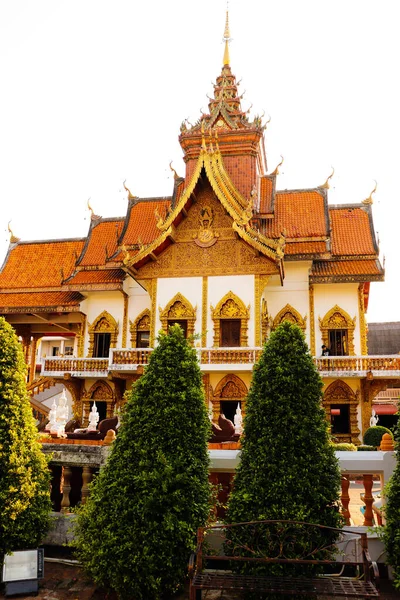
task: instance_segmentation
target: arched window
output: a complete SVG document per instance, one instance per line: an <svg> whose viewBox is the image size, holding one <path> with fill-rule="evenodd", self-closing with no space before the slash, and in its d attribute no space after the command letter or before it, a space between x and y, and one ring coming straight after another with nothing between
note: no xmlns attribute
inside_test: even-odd
<svg viewBox="0 0 400 600"><path fill-rule="evenodd" d="M331 424L332 432L333 437L339 442L348 442L356 444L360 443L359 437L360 433L357 420L358 395L342 380L336 380L328 386L324 393L323 404L328 422Z"/></svg>
<svg viewBox="0 0 400 600"><path fill-rule="evenodd" d="M248 389L245 383L239 377L234 374L229 374L222 378L218 383L210 399L212 404L213 421L217 422L218 420L219 414L224 414L226 418L233 422L235 413L238 405L240 405L243 418L246 411L246 400L248 393Z"/></svg>
<svg viewBox="0 0 400 600"><path fill-rule="evenodd" d="M352 320L349 314L336 304L330 311L328 311L323 319L319 318L320 326L322 337L322 344L328 347L331 355L338 356L354 355L354 333L356 316Z"/></svg>
<svg viewBox="0 0 400 600"><path fill-rule="evenodd" d="M134 322L130 322L131 344L131 348L148 348L150 344L150 338L151 322L150 311L151 310L147 309L140 313Z"/></svg>
<svg viewBox="0 0 400 600"><path fill-rule="evenodd" d="M89 344L88 357L109 357L109 349L116 347L118 332L118 325L114 318L107 311L103 311L88 328L89 332Z"/></svg>
<svg viewBox="0 0 400 600"><path fill-rule="evenodd" d="M250 314L250 307L246 307L240 298L230 291L220 301L214 309L211 305L212 317L214 324L214 347L248 347L248 322Z"/></svg>
<svg viewBox="0 0 400 600"><path fill-rule="evenodd" d="M160 306L159 310L162 328L167 334L168 330L168 327L176 323L180 325L184 332L186 337L191 337L194 333L197 308L192 306L191 304L182 294L178 293L174 297L163 310Z"/></svg>
<svg viewBox="0 0 400 600"><path fill-rule="evenodd" d="M288 321L299 326L304 332L306 328L306 317L301 317L300 313L289 304L288 304L283 308L281 309L274 319L272 328L275 329L284 321Z"/></svg>
<svg viewBox="0 0 400 600"><path fill-rule="evenodd" d="M113 416L115 400L115 395L110 385L106 382L101 380L95 382L88 391L83 393L82 398L83 404L82 408L83 426L87 425L89 418L90 411L94 402L96 402L97 409L99 413L100 421L106 418L109 418Z"/></svg>

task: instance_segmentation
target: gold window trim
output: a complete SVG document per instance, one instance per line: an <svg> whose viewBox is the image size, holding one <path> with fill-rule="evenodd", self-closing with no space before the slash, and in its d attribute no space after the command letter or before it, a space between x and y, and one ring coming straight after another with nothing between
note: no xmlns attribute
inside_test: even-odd
<svg viewBox="0 0 400 600"><path fill-rule="evenodd" d="M226 375L219 381L209 399L212 405L213 421L217 423L220 412L220 401L227 400L241 402L242 417L244 418L246 411L246 403L248 392L247 386L241 378L234 374Z"/></svg>
<svg viewBox="0 0 400 600"><path fill-rule="evenodd" d="M90 411L90 402L95 401L106 402L106 418L110 418L114 415L115 400L116 400L114 391L106 381L98 380L90 387L90 389L82 394L82 412L85 416L84 421L88 423Z"/></svg>
<svg viewBox="0 0 400 600"><path fill-rule="evenodd" d="M328 347L329 347L329 330L347 330L348 353L350 357L355 355L354 342L354 336L356 317L353 320L347 312L337 305L331 308L322 319L319 317L320 328L322 337L322 343Z"/></svg>
<svg viewBox="0 0 400 600"><path fill-rule="evenodd" d="M187 320L187 334L188 338L194 335L196 316L197 307L193 307L189 300L180 293L177 293L163 310L160 306L159 308L160 318L162 329L165 333L168 333L168 321L172 319L181 320Z"/></svg>
<svg viewBox="0 0 400 600"><path fill-rule="evenodd" d="M131 345L132 349L136 347L137 339L137 335L138 331L151 331L151 314L150 309L145 309L140 313L134 321L130 321L130 327Z"/></svg>
<svg viewBox="0 0 400 600"><path fill-rule="evenodd" d="M92 325L88 324L89 342L88 357L93 357L94 343L94 337L95 333L110 333L110 348L115 348L117 343L118 331L118 323L111 314L106 311L104 311L93 321Z"/></svg>
<svg viewBox="0 0 400 600"><path fill-rule="evenodd" d="M325 410L327 421L331 424L331 405L349 405L350 434L333 434L336 439L337 437L338 442L349 442L359 446L360 442L360 430L358 426L357 411L359 394L355 393L348 385L348 384L341 380L336 380L328 386L324 393L323 402L323 406Z"/></svg>
<svg viewBox="0 0 400 600"><path fill-rule="evenodd" d="M243 302L237 295L230 291L219 301L215 308L211 304L211 311L214 324L214 347L219 347L220 343L221 319L240 319L241 323L240 334L240 347L248 347L248 323L250 316L250 304L247 308Z"/></svg>
<svg viewBox="0 0 400 600"><path fill-rule="evenodd" d="M274 331L282 322L287 321L294 324L298 325L304 333L306 329L306 322L307 316L302 317L300 313L293 307L289 304L285 304L287 305L281 309L275 317L274 319L272 327Z"/></svg>

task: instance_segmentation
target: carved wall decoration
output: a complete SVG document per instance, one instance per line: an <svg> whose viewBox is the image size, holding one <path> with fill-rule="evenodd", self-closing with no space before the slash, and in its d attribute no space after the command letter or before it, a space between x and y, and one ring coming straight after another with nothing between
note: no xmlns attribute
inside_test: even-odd
<svg viewBox="0 0 400 600"><path fill-rule="evenodd" d="M310 323L310 349L312 356L316 356L316 352L315 329L315 324L314 301L314 286L310 284L309 289L309 301Z"/></svg>
<svg viewBox="0 0 400 600"><path fill-rule="evenodd" d="M194 237L194 240L197 245L204 248L209 247L215 244L220 234L214 231L213 227L214 215L213 207L205 205L200 207L199 212L199 229L197 233Z"/></svg>
<svg viewBox="0 0 400 600"><path fill-rule="evenodd" d="M180 293L177 293L172 300L168 303L164 309L159 306L160 318L163 330L166 334L168 331L168 320L187 320L187 332L188 338L194 334L196 315L197 307L193 307L189 301Z"/></svg>
<svg viewBox="0 0 400 600"><path fill-rule="evenodd" d="M266 303L265 299L262 299L262 295L269 279L269 275L262 275L256 274L254 282L254 295L255 317L255 346L260 347L264 343L266 338L265 315L265 310L267 313Z"/></svg>
<svg viewBox="0 0 400 600"><path fill-rule="evenodd" d="M322 343L328 347L329 347L329 331L334 329L347 330L348 352L350 356L355 356L354 345L354 333L356 320L356 316L352 320L349 314L337 305L335 305L331 310L327 312L323 319L319 318L320 328L322 336Z"/></svg>
<svg viewBox="0 0 400 600"><path fill-rule="evenodd" d="M83 425L87 424L89 418L90 408L90 401L97 401L106 402L106 418L112 417L114 413L115 401L116 400L114 391L106 381L98 380L90 388L90 389L82 394L82 413L84 416L84 421Z"/></svg>
<svg viewBox="0 0 400 600"><path fill-rule="evenodd" d="M275 329L282 323L285 321L289 321L290 323L298 325L304 332L306 328L306 316L301 317L300 313L289 304L288 304L283 308L281 309L274 319L272 328Z"/></svg>
<svg viewBox="0 0 400 600"><path fill-rule="evenodd" d="M84 343L87 317L85 314L83 317L83 322L78 325L78 333L77 335L78 341L77 356L80 358L84 356Z"/></svg>
<svg viewBox="0 0 400 600"><path fill-rule="evenodd" d="M89 332L89 342L88 357L93 357L94 341L94 337L95 333L110 333L110 347L115 348L117 343L118 331L118 324L112 315L106 311L103 311L93 322L88 328Z"/></svg>
<svg viewBox="0 0 400 600"><path fill-rule="evenodd" d="M360 393L354 393L352 389L342 380L336 380L328 386L324 393L323 402L323 406L325 410L327 421L331 424L331 409L332 405L349 405L349 422L350 432L347 434L333 434L340 442L349 442L358 445L360 444L360 431L357 420L357 411Z"/></svg>
<svg viewBox="0 0 400 600"><path fill-rule="evenodd" d="M130 321L130 327L131 345L132 349L136 347L137 339L137 335L138 331L151 331L151 320L150 309L146 309L140 313L134 322Z"/></svg>
<svg viewBox="0 0 400 600"><path fill-rule="evenodd" d="M246 411L246 401L248 393L248 388L241 378L234 374L228 374L220 380L215 388L213 395L210 398L213 408L213 421L218 422L218 418L220 413L220 404L221 400L229 400L241 402L241 406L242 416L244 416Z"/></svg>
<svg viewBox="0 0 400 600"><path fill-rule="evenodd" d="M365 315L364 289L364 285L362 282L358 287L359 314L360 324L361 348L361 355L368 355L367 334L367 325Z"/></svg>
<svg viewBox="0 0 400 600"><path fill-rule="evenodd" d="M215 308L211 306L212 317L214 324L214 347L219 347L220 343L221 319L241 319L240 340L240 347L248 347L248 323L250 316L250 306L246 307L240 298L230 291L221 299Z"/></svg>

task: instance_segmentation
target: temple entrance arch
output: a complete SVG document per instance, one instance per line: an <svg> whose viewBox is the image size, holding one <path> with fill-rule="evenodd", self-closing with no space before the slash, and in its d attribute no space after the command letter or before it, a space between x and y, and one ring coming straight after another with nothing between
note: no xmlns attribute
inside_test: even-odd
<svg viewBox="0 0 400 600"><path fill-rule="evenodd" d="M102 380L98 380L91 386L89 390L83 393L82 398L82 416L83 426L87 424L89 418L89 414L94 401L95 402L100 416L100 421L105 418L109 418L113 416L115 403L115 395L113 390L107 382Z"/></svg>
<svg viewBox="0 0 400 600"><path fill-rule="evenodd" d="M358 426L357 415L358 402L359 394L355 393L343 380L337 380L330 384L324 392L323 403L327 420L331 425L333 437L339 442L352 443L358 445L360 444L360 430Z"/></svg>
<svg viewBox="0 0 400 600"><path fill-rule="evenodd" d="M213 418L213 421L217 422L218 420L219 414L223 413L227 418L233 422L233 418L236 411L237 405L239 403L241 407L242 415L244 417L246 410L246 401L248 393L248 388L241 378L234 374L230 374L223 377L218 383L211 398Z"/></svg>
<svg viewBox="0 0 400 600"><path fill-rule="evenodd" d="M104 311L88 326L89 336L89 342L88 357L103 357L108 358L110 348L115 348L117 343L118 331L118 324L112 315L106 311Z"/></svg>
<svg viewBox="0 0 400 600"><path fill-rule="evenodd" d="M193 307L189 300L180 293L177 293L172 300L168 303L164 309L159 307L160 318L163 331L168 334L168 327L176 323L180 325L185 333L185 337L190 338L194 335L196 315L197 307Z"/></svg>

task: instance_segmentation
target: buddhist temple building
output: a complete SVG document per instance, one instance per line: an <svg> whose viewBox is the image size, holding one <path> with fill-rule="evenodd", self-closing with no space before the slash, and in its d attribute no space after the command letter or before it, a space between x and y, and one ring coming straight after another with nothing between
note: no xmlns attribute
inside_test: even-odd
<svg viewBox="0 0 400 600"><path fill-rule="evenodd" d="M216 78L207 114L202 114L193 126L183 121L179 133L186 173L174 173L174 185L168 198L138 198L128 191L126 215L107 219L93 213L86 238L21 241L11 234L9 249L0 273L0 313L15 329L21 341L29 367L28 382L33 408L39 420L45 418L53 392L66 389L71 411L84 427L95 400L101 419L116 414L124 402L124 394L142 374L160 330L168 331L168 325L178 322L196 347L204 381L207 402L214 422L221 413L232 420L239 402L244 415L253 368L269 335L284 319L300 325L324 382L323 406L337 440L362 444L362 433L369 425L374 397L400 377L400 356L369 356L366 315L371 282L383 281L384 275L373 225L371 197L360 203L333 205L328 203L330 175L320 186L310 189L279 190L279 165L269 166L265 148L266 125L260 116L251 117L242 109L241 98L229 58L229 30L227 21L222 69ZM322 344L329 348L329 355L322 356Z"/></svg>

